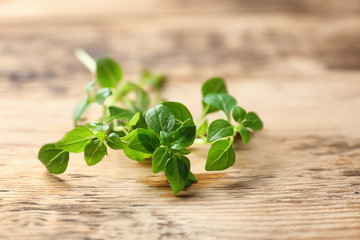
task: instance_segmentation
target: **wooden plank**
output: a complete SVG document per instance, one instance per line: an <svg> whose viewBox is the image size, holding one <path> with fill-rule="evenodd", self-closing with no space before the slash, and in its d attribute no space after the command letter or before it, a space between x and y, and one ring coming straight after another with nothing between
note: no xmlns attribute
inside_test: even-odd
<svg viewBox="0 0 360 240"><path fill-rule="evenodd" d="M16 1L0 1L0 170L0 239L263 239L360 239L360 66L359 1L352 0L340 1L273 1L268 5L255 1L229 1L223 4L218 1L143 1L138 10L133 3L107 0L84 5L84 1L74 1L66 15L61 11L71 5L49 1ZM201 107L200 85L206 79L217 74L226 77L230 93L234 95L241 106L259 113L265 124L265 130L256 134L249 145L236 144L236 164L224 172L206 172L204 168L208 146L195 146L191 155L192 170L200 181L177 197L173 196L163 174L152 175L150 161L140 164L125 157L121 152L110 151L108 157L96 166L87 167L81 154L72 154L67 173L57 176L50 175L36 158L38 150L42 144L57 140L72 127L71 116L74 105L85 93L83 87L92 78L73 56L73 50L81 46L95 56L109 55L120 61L127 77L135 79L144 66L164 71L170 75L164 89L164 97L187 104L194 116L198 117ZM94 118L100 109L92 108L87 117ZM188 9L179 8L186 4Z"/></svg>

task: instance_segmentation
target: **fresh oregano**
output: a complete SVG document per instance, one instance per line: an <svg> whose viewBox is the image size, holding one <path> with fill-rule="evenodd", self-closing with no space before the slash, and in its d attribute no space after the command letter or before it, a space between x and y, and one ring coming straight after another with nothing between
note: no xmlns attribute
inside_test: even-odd
<svg viewBox="0 0 360 240"><path fill-rule="evenodd" d="M94 79L85 86L86 96L76 106L73 119L75 128L69 132L58 142L44 145L39 151L38 158L52 174L61 174L66 170L69 159L69 153L75 153L84 152L84 158L88 166L96 165L108 154L107 146L115 150L123 150L126 156L131 159L140 162L146 159L152 158L152 173L164 172L175 195L198 180L191 171L190 160L185 156L192 152L188 149L193 143L203 144L211 144L205 167L206 171L219 171L231 167L235 161L235 153L232 145L238 132L245 145L250 141L252 132L261 130L264 125L256 113L252 112L246 112L242 107L238 106L235 98L228 94L226 85L222 78L211 78L202 85L202 99L203 111L195 124L192 116L187 107L178 102L163 101L160 92L165 76L145 70L139 83L133 83L122 78L122 70L117 62L109 58L101 58L94 60L84 51L78 50L76 55L94 75ZM80 122L84 113L90 105L95 103L103 106L103 114L97 121L84 124ZM218 119L208 124L207 115L221 110L224 115L224 119ZM148 90L149 86L156 90L155 101L151 102ZM150 104L155 106L149 108Z"/></svg>

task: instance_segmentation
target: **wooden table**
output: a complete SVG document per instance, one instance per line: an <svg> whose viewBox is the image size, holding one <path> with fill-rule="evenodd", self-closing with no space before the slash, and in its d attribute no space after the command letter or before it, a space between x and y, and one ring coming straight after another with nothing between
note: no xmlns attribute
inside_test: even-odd
<svg viewBox="0 0 360 240"><path fill-rule="evenodd" d="M266 1L175 1L162 0L152 1L48 1L0 0L0 239L284 239L360 239L360 2L356 0L302 0L298 1L276 0ZM252 142L245 146L240 143L236 145L236 164L224 172L208 172L204 170L207 146L195 146L191 155L192 170L200 181L177 197L173 196L162 174L153 175L149 163L140 164L126 158L122 152L110 151L108 157L96 166L87 167L81 154L72 154L67 173L57 176L50 175L37 159L38 149L45 143L59 140L72 126L71 115L75 104L85 93L83 87L91 78L91 74L74 58L73 51L80 46L94 56L109 55L121 63L127 77L136 79L143 67L167 72L169 78L163 92L166 98L189 105L194 116L198 116L201 107L200 85L208 78L216 75L225 77L231 94L235 96L241 106L259 113L265 124L265 129L255 135ZM99 109L94 108L90 112L96 114Z"/></svg>

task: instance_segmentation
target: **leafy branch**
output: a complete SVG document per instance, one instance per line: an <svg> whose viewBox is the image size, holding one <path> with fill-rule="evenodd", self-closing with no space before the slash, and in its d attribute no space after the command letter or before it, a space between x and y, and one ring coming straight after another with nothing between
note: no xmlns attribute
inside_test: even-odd
<svg viewBox="0 0 360 240"><path fill-rule="evenodd" d="M203 110L195 124L191 113L183 104L176 102L163 101L160 92L165 76L148 71L144 71L139 83L134 83L123 79L121 67L113 60L109 58L93 59L85 52L79 49L75 54L94 75L94 79L86 87L86 97L77 104L74 114L74 129L70 131L58 142L44 145L39 151L38 158L52 174L60 174L66 171L69 159L69 153L77 153L84 152L84 158L88 166L97 165L108 153L108 147L115 150L123 150L126 156L131 159L139 162L152 157L152 173L164 172L169 182L174 195L198 181L190 169L190 159L186 156L192 152L188 148L194 144L211 144L205 167L206 171L217 171L227 169L235 163L235 153L233 147L235 136L239 133L244 144L249 143L253 131L260 131L263 127L263 123L255 112L247 112L237 104L236 99L228 94L225 82L220 78L211 78L202 85L202 100ZM95 103L103 106L103 115L94 122L79 124L84 113L90 105ZM208 124L207 115L221 110L225 119L218 119ZM151 101L149 93L154 89L156 94L155 100ZM155 106L149 108L150 104Z"/></svg>

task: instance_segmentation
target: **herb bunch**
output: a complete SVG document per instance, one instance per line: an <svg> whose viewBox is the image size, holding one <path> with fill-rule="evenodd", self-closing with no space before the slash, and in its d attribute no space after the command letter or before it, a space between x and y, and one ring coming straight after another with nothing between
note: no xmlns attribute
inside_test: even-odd
<svg viewBox="0 0 360 240"><path fill-rule="evenodd" d="M94 75L94 79L86 87L86 97L79 102L75 109L74 116L74 122L75 128L70 131L58 142L44 145L39 151L38 158L52 174L60 174L66 171L69 159L69 153L78 153L83 152L86 163L90 166L97 164L108 154L108 147L115 150L123 150L126 156L131 159L140 162L146 159L152 158L152 173L164 172L170 184L174 195L198 181L190 169L190 159L186 156L192 152L188 148L194 144L211 144L208 154L205 169L209 171L217 171L227 169L235 163L235 153L233 147L235 136L239 133L244 144L249 143L253 131L260 131L263 127L263 123L255 112L247 112L237 104L235 98L228 94L225 82L219 77L208 79L202 86L202 101L203 109L199 119L195 123L191 114L187 107L178 102L162 101L160 92L165 76L148 71L144 71L139 83L134 83L123 79L121 67L113 60L109 58L101 58L94 60L84 51L78 50L77 56ZM84 124L78 124L83 114L93 102L103 106L103 114L97 121ZM207 115L221 110L225 118L215 120L208 125ZM155 88L156 94L155 99L152 103L146 89L150 87ZM151 104L156 105L148 109Z"/></svg>

